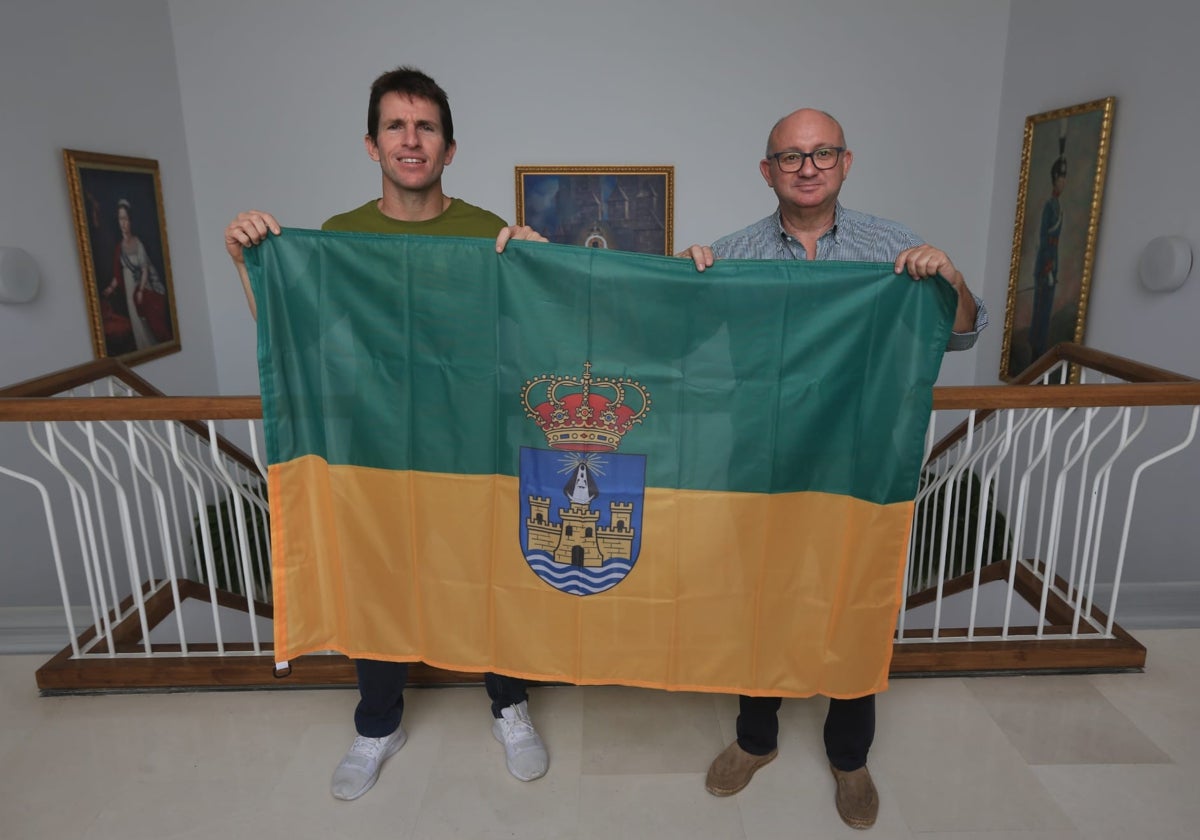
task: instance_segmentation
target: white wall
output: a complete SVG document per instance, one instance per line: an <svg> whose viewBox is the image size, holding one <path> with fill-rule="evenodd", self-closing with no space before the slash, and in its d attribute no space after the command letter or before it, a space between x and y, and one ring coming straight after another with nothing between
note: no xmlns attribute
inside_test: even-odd
<svg viewBox="0 0 1200 840"><path fill-rule="evenodd" d="M1166 234L1186 234L1200 250L1200 173L1195 139L1200 132L1200 88L1194 52L1196 32L1200 32L1200 7L1190 0L1152 0L1133 6L1113 0L1062 0L1054 3L1014 0L1008 39L990 217L985 297L998 328L987 332L977 347L980 383L997 381L1024 122L1026 116L1112 95L1116 97L1114 130L1086 323L1085 345L1193 376L1200 376L1200 266L1194 266L1188 284L1172 295L1147 292L1136 281L1136 260L1149 239ZM1131 536L1126 580L1178 600L1181 590L1189 595L1191 615L1200 618L1200 526L1195 485L1200 475L1200 443L1180 456L1145 473ZM1172 428L1138 450L1145 454L1185 435L1183 412L1174 412Z"/></svg>
<svg viewBox="0 0 1200 840"><path fill-rule="evenodd" d="M406 62L423 68L447 89L455 116L458 155L446 175L447 191L512 219L514 212L513 166L520 164L673 164L676 168L675 243L708 242L769 213L775 200L757 171L769 128L780 115L803 105L821 106L840 116L857 157L843 196L847 205L899 219L952 254L973 285L981 289L1008 2L793 0L614 0L601 4L564 0L514 0L492 4L455 0L432 3L360 0L331 4L317 0L170 0L200 231L222 393L257 393L253 330L240 289L221 243L223 226L240 210L252 207L274 211L286 225L309 227L379 194L379 171L362 150L368 85L379 72ZM946 360L942 382L969 382L974 376L975 354L959 354Z"/></svg>
<svg viewBox="0 0 1200 840"><path fill-rule="evenodd" d="M168 11L164 0L40 0L36 3L5 0L0 12L0 245L21 246L33 256L44 277L39 297L25 305L0 304L0 384L6 385L92 360L93 356L62 153L65 148L149 158L159 161L183 352L142 364L137 371L167 393L214 394L217 383L190 172ZM58 587L47 561L47 542L40 502L26 486L0 475L0 606L57 604ZM31 462L23 425L0 424L0 458L6 466L28 470Z"/></svg>

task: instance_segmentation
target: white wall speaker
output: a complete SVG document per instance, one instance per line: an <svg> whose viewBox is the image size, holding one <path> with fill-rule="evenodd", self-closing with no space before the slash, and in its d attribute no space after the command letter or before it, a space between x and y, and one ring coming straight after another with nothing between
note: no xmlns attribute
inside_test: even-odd
<svg viewBox="0 0 1200 840"><path fill-rule="evenodd" d="M1185 237L1176 235L1156 237L1146 245L1138 261L1138 277L1141 284L1147 289L1154 292L1171 292L1181 287L1189 277L1193 262L1193 255L1190 243Z"/></svg>
<svg viewBox="0 0 1200 840"><path fill-rule="evenodd" d="M37 295L40 284L40 275L36 264L31 256L21 248L0 245L0 303L24 303L30 301Z"/></svg>

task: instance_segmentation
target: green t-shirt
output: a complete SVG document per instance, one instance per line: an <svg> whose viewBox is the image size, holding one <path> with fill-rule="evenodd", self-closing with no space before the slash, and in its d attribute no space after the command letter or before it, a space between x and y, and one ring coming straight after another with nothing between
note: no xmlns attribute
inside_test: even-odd
<svg viewBox="0 0 1200 840"><path fill-rule="evenodd" d="M376 198L353 210L333 216L322 225L322 230L365 233L403 234L495 238L502 229L508 225L497 215L454 197L449 206L443 213L432 219L414 222L398 220L384 215L378 208Z"/></svg>

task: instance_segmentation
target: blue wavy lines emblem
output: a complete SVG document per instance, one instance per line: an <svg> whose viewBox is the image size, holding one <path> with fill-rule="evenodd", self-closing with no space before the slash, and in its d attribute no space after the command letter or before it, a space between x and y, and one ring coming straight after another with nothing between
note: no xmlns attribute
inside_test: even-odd
<svg viewBox="0 0 1200 840"><path fill-rule="evenodd" d="M526 561L539 578L559 591L583 597L605 591L619 584L634 567L640 549L646 456L558 450L553 451L522 447L520 453L521 543Z"/></svg>

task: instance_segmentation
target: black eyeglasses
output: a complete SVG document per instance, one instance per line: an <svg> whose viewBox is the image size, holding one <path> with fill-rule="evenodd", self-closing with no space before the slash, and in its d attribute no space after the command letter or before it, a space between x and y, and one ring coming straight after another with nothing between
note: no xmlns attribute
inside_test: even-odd
<svg viewBox="0 0 1200 840"><path fill-rule="evenodd" d="M844 147L831 146L820 148L811 152L805 152L794 150L783 151L766 156L770 159L774 159L781 171L788 173L796 172L802 169L806 159L811 158L814 165L818 170L827 170L832 168L838 163L841 153L845 151Z"/></svg>

